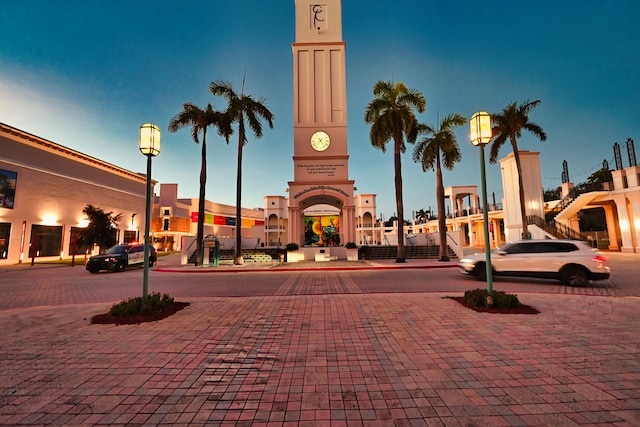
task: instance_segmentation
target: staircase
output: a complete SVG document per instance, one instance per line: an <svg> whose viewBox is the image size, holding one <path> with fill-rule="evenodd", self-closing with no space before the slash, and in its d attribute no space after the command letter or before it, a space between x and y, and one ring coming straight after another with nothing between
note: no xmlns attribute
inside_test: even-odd
<svg viewBox="0 0 640 427"><path fill-rule="evenodd" d="M594 183L573 188L557 205L547 212L545 214L545 219L547 223L551 222L557 217L563 217L564 218L576 215L582 208L600 195L604 195L608 194L608 191L603 189L603 184Z"/></svg>
<svg viewBox="0 0 640 427"><path fill-rule="evenodd" d="M393 259L397 257L397 246L362 246L359 250L359 258L367 260L384 259ZM430 246L405 246L405 259L439 259L439 246ZM448 254L450 259L458 259L456 254L448 245Z"/></svg>
<svg viewBox="0 0 640 427"><path fill-rule="evenodd" d="M552 219L547 221L536 215L531 215L527 217L527 223L536 226L540 228L550 235L558 239L580 240L585 241L591 241L588 237L583 234L572 229Z"/></svg>

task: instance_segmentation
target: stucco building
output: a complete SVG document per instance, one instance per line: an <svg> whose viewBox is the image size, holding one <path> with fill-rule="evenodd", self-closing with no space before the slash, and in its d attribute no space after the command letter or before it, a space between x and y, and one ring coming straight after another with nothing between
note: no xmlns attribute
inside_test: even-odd
<svg viewBox="0 0 640 427"><path fill-rule="evenodd" d="M78 248L73 237L80 228L86 227L87 221L82 211L88 203L105 211L122 215L116 230L116 241L123 242L138 240L144 227L144 218L146 187L146 175L132 172L5 124L0 123L0 263L12 263L23 262L31 257L42 259L66 257L73 253L82 254L94 248Z"/></svg>

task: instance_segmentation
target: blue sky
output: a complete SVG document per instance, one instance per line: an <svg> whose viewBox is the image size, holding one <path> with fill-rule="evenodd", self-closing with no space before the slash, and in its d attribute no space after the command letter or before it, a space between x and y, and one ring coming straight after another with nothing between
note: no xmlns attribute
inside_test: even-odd
<svg viewBox="0 0 640 427"><path fill-rule="evenodd" d="M185 102L222 109L225 102L208 94L209 82L228 79L238 90L246 72L246 92L264 99L275 116L274 129L267 129L260 141L251 137L244 151L243 207L263 207L263 195L286 195L287 181L293 180L292 43L294 39L294 1L214 0L179 3L174 1L27 0L0 8L0 121L28 132L136 172L145 171L145 159L137 149L138 127L148 121L162 128L162 152L153 162L153 178L164 183L179 183L179 197L198 197L200 150L186 128L174 134L167 132L168 123ZM519 142L520 149L539 151L544 189L560 187L563 160L567 160L572 183L582 182L607 159L613 169L613 143L621 143L625 168L629 165L624 142L631 137L640 145L640 38L637 33L638 1L542 0L531 2L492 0L481 2L431 2L408 0L385 2L343 1L343 38L347 45L347 93L349 130L350 178L355 180L359 193L376 193L378 210L387 218L395 212L392 154L372 149L363 115L376 80L399 80L425 94L428 109L418 119L431 125L446 114L459 113L467 117L480 110L498 112L511 101L542 100L529 116L547 132L548 140L542 143L526 133ZM216 134L209 133L207 199L235 205L236 138L227 146ZM411 161L411 146L403 159L405 217L419 209L435 208L435 176ZM444 175L444 185L480 185L479 151L469 143L467 125L456 132L463 160ZM499 164L487 164L487 187L500 203L502 188ZM501 158L511 152L510 144L503 146Z"/></svg>

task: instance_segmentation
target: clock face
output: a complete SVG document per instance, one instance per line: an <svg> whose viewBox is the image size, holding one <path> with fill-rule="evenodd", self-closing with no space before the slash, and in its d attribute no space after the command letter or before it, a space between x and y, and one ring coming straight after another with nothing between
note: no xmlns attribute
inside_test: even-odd
<svg viewBox="0 0 640 427"><path fill-rule="evenodd" d="M311 144L312 148L319 152L324 151L329 147L330 143L330 138L327 133L322 131L318 131L313 134L311 138Z"/></svg>

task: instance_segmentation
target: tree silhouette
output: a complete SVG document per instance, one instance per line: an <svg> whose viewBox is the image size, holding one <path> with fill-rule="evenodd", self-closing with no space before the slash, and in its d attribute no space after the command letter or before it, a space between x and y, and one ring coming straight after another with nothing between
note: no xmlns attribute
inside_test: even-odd
<svg viewBox="0 0 640 427"><path fill-rule="evenodd" d="M101 253L110 247L116 244L116 228L121 219L122 214L113 215L113 212L107 212L88 203L82 211L89 221L87 227L79 232L78 240L79 244L90 246L98 245Z"/></svg>

